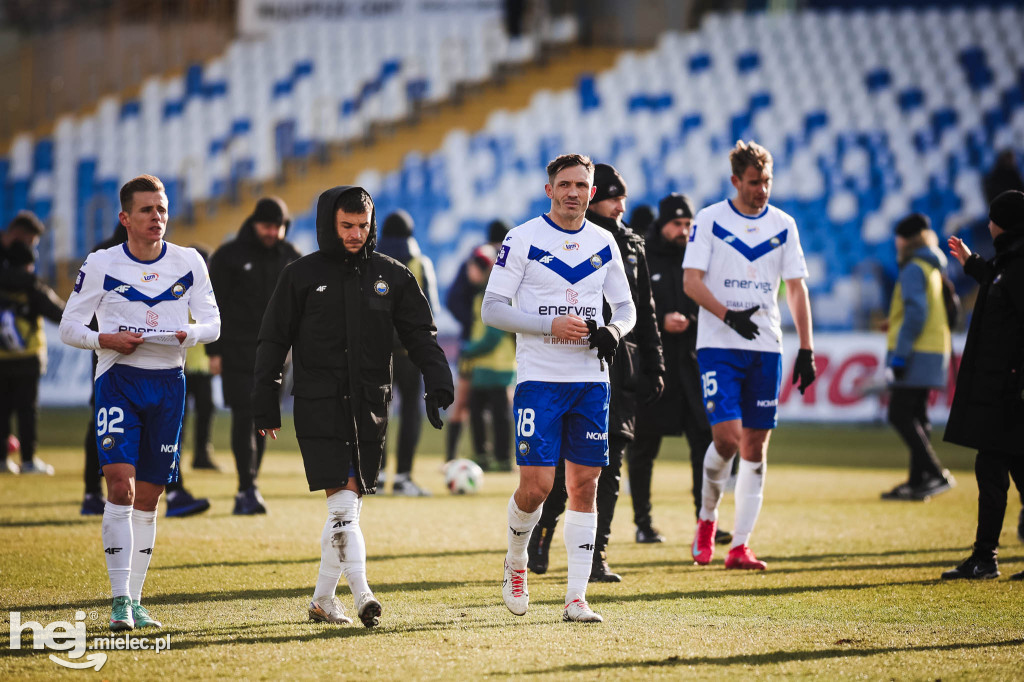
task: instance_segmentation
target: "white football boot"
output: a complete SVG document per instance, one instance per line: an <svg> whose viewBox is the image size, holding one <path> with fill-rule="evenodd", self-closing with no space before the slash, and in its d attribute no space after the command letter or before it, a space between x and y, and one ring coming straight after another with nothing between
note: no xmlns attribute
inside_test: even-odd
<svg viewBox="0 0 1024 682"><path fill-rule="evenodd" d="M378 625L382 614L382 606L379 601L375 598L372 592L367 591L360 594L356 600L356 604L357 614L364 626L368 628L374 627Z"/></svg>
<svg viewBox="0 0 1024 682"><path fill-rule="evenodd" d="M586 601L577 598L565 605L563 612L563 621L570 622L603 622L603 617L592 610L589 606Z"/></svg>
<svg viewBox="0 0 1024 682"><path fill-rule="evenodd" d="M502 585L502 593L505 604L513 614L521 616L527 612L529 601L529 596L527 588L526 570L516 570L511 568L506 560L504 564L504 577Z"/></svg>
<svg viewBox="0 0 1024 682"><path fill-rule="evenodd" d="M352 623L352 619L346 616L342 605L337 597L329 597L323 596L310 602L308 610L309 619L313 621L334 624L348 624Z"/></svg>

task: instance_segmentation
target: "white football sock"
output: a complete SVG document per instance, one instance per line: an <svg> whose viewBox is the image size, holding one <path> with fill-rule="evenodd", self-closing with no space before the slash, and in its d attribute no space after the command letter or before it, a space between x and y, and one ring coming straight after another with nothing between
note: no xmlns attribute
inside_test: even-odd
<svg viewBox="0 0 1024 682"><path fill-rule="evenodd" d="M506 560L510 567L515 570L525 570L528 562L527 548L532 531L541 516L543 505L532 512L524 512L516 505L514 494L509 501L507 509L508 525L508 548Z"/></svg>
<svg viewBox="0 0 1024 682"><path fill-rule="evenodd" d="M702 503L699 518L706 521L717 521L718 515L718 508L730 473L732 460L736 453L732 453L727 457L720 456L713 442L709 446L704 458L702 492Z"/></svg>
<svg viewBox="0 0 1024 682"><path fill-rule="evenodd" d="M132 513L133 509L131 505L117 505L108 500L104 507L101 533L110 583L111 583L112 597L129 596L129 578L131 567L133 550Z"/></svg>
<svg viewBox="0 0 1024 682"><path fill-rule="evenodd" d="M321 570L325 587L333 579L336 587L337 580L330 577L333 570L332 564L340 568L340 572L345 578L353 595L357 597L361 593L370 591L366 577L366 555L365 542L359 523L362 501L354 491L341 490L328 498L328 524L330 528L328 543L328 554L333 553L337 563L321 561ZM321 580L318 579L317 596L321 596ZM333 588L326 594L333 594Z"/></svg>
<svg viewBox="0 0 1024 682"><path fill-rule="evenodd" d="M134 509L132 513L132 519L133 549L130 569L129 594L132 601L140 601L144 583L150 563L155 542L157 512Z"/></svg>
<svg viewBox="0 0 1024 682"><path fill-rule="evenodd" d="M762 506L766 466L766 462L752 462L740 459L739 468L735 493L735 526L731 548L747 544L755 525Z"/></svg>
<svg viewBox="0 0 1024 682"><path fill-rule="evenodd" d="M583 512L567 510L565 515L564 538L568 559L568 579L565 604L567 604L577 598L585 601L586 590L593 562L594 545L596 536L597 518L596 512Z"/></svg>
<svg viewBox="0 0 1024 682"><path fill-rule="evenodd" d="M339 494L335 494L327 498L328 516L322 531L321 542L321 559L317 581L314 593L314 600L324 597L333 597L342 574L341 562L337 552L332 544L332 539L335 532L334 525L341 522L332 516L332 511L341 511L337 508L340 501Z"/></svg>

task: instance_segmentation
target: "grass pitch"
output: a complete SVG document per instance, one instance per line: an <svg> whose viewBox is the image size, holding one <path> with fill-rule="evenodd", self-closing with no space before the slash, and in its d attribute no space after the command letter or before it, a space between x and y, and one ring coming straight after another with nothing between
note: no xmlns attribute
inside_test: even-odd
<svg viewBox="0 0 1024 682"><path fill-rule="evenodd" d="M565 552L556 540L548 575L530 575L531 611L517 618L506 610L500 596L506 501L515 484L514 474L488 474L481 495L453 498L443 491L439 437L428 427L413 477L436 494L430 499L367 497L362 519L368 552L368 577L385 609L379 629L309 623L305 611L316 576L325 507L323 493L308 493L294 440L271 444L260 479L270 512L266 517L233 517L234 474L185 471L188 489L212 499L211 511L190 519L159 519L157 543L143 599L170 637L170 651L112 651L100 672L61 669L41 650L32 650L27 633L20 651L10 651L9 611L45 625L85 611L88 638L105 635L110 601L97 517L80 517L83 414L51 412L44 415L42 457L57 467L56 477L0 477L0 679L82 678L124 679L289 678L391 679L566 678L580 679L778 677L898 679L1020 679L1024 672L1024 582L1007 582L1007 575L1024 569L1024 548L1014 535L1020 504L1012 488L1002 540L1001 580L941 582L938 574L965 558L973 538L977 495L970 452L936 442L942 461L953 469L959 486L926 504L881 502L878 494L903 479L906 457L894 433L884 428L829 428L783 425L772 438L764 508L751 545L770 564L767 573L725 572L721 547L710 567L695 567L688 555L693 528L687 453L681 439L667 439L655 468L654 501L656 523L669 540L665 545L635 545L628 493L619 502L608 559L624 582L591 585L587 598L607 621L596 626L560 622L565 576ZM234 472L227 443L227 414L219 415L215 441L222 470ZM732 495L722 504L723 527L732 528ZM351 599L343 580L338 593L352 615Z"/></svg>

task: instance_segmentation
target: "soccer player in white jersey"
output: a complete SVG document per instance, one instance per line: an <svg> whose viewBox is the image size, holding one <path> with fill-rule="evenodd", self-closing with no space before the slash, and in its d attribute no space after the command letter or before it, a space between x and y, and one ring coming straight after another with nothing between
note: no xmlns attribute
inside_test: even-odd
<svg viewBox="0 0 1024 682"><path fill-rule="evenodd" d="M558 461L565 457L568 500L564 536L568 557L568 583L562 620L585 622L603 621L586 603L586 589L591 570L597 521L596 496L598 476L608 461L609 364L613 358L619 339L634 326L636 315L619 250L610 233L584 221L585 212L594 193L592 161L584 155L565 154L548 164L546 194L551 200L550 212L511 229L500 247L487 287L482 307L483 323L517 334L517 384L513 405L520 484L508 503L508 550L504 564L503 599L513 614L525 615L529 599L526 581L527 544L553 482ZM599 326L604 298L609 302L613 315L606 326Z"/></svg>
<svg viewBox="0 0 1024 682"><path fill-rule="evenodd" d="M164 242L169 202L160 179L144 174L126 183L120 190L120 221L127 231L127 242L89 255L80 269L60 325L61 340L72 346L95 350L98 358L95 381L96 434L101 468L107 480L108 499L103 512L102 537L113 600L110 628L115 631L161 626L139 602L154 546L157 503L165 485L178 480L180 439L185 401L184 361L187 348L218 339L221 319L205 264L198 251ZM87 328L94 314L98 322L98 332Z"/></svg>
<svg viewBox="0 0 1024 682"><path fill-rule="evenodd" d="M713 441L705 455L702 501L692 553L697 564L706 565L712 560L719 503L737 451L741 460L735 489L735 527L732 545L724 566L728 569L765 569L767 565L751 552L748 542L762 506L768 440L777 422L777 409L782 372L782 332L778 301L780 280L785 280L787 301L799 336L799 350L792 377L802 394L815 378L810 303L805 281L807 270L795 222L789 215L769 205L773 161L769 152L756 143L738 142L730 154L735 198L708 206L697 214L683 263L685 293L701 306L698 321L697 352L706 411L712 426Z"/></svg>

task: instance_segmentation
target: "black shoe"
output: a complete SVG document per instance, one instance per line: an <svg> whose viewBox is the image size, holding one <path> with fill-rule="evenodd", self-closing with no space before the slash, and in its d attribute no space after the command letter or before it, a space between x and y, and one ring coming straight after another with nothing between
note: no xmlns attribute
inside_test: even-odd
<svg viewBox="0 0 1024 682"><path fill-rule="evenodd" d="M267 513L264 500L255 485L249 488L236 494L233 515L255 515Z"/></svg>
<svg viewBox="0 0 1024 682"><path fill-rule="evenodd" d="M642 544L652 544L665 542L665 537L650 525L645 525L643 526L638 526L636 530L636 542Z"/></svg>
<svg viewBox="0 0 1024 682"><path fill-rule="evenodd" d="M904 501L917 499L913 496L914 486L913 488L909 482L905 482L898 485L891 490L881 494L881 500L900 500Z"/></svg>
<svg viewBox="0 0 1024 682"><path fill-rule="evenodd" d="M83 500L80 512L81 515L103 515L106 501L101 494L93 493L86 493Z"/></svg>
<svg viewBox="0 0 1024 682"><path fill-rule="evenodd" d="M621 576L611 571L604 557L595 552L594 560L589 580L589 582L602 582L615 583L623 581Z"/></svg>
<svg viewBox="0 0 1024 682"><path fill-rule="evenodd" d="M1024 571L1020 571L1020 572L1013 574L1009 578L1009 580L1018 581L1024 581Z"/></svg>
<svg viewBox="0 0 1024 682"><path fill-rule="evenodd" d="M720 529L716 529L714 541L716 545L726 545L731 544L733 540L733 536L731 532L724 530Z"/></svg>
<svg viewBox="0 0 1024 682"><path fill-rule="evenodd" d="M538 525L533 530L528 547L528 557L527 568L532 572L538 575L541 575L547 572L549 563L549 553L552 540L554 533L554 527L550 528L546 528Z"/></svg>
<svg viewBox="0 0 1024 682"><path fill-rule="evenodd" d="M913 488L912 495L915 500L925 501L934 496L952 489L956 485L955 480L948 470L943 470L942 475L937 477L930 477L924 480L924 482Z"/></svg>
<svg viewBox="0 0 1024 682"><path fill-rule="evenodd" d="M956 579L993 579L999 577L1000 573L995 559L981 559L972 555L960 565L953 569L943 572L941 577L945 580Z"/></svg>
<svg viewBox="0 0 1024 682"><path fill-rule="evenodd" d="M180 489L167 494L167 507L165 517L186 517L204 512L210 508L210 501L206 498L194 498L186 489Z"/></svg>
<svg viewBox="0 0 1024 682"><path fill-rule="evenodd" d="M198 459L193 461L192 466L192 470L208 470L220 472L220 469L212 459L207 458L205 459Z"/></svg>

